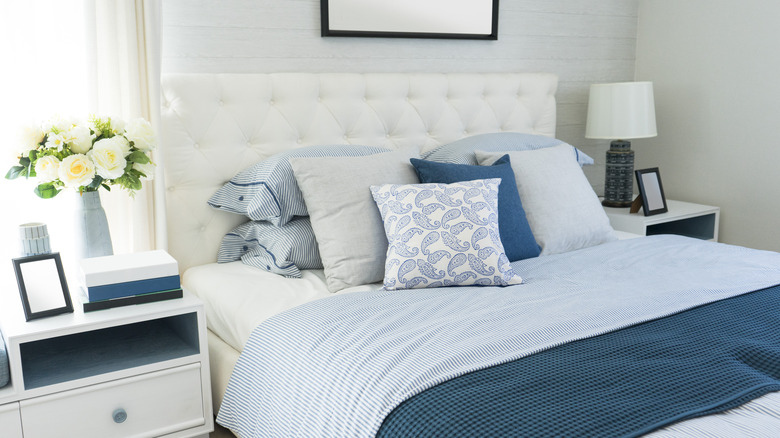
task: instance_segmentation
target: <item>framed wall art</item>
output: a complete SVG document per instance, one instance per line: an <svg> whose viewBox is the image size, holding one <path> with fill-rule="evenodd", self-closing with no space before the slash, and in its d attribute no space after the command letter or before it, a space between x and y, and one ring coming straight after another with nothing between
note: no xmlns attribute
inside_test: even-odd
<svg viewBox="0 0 780 438"><path fill-rule="evenodd" d="M322 36L408 38L438 38L496 40L498 35L498 0L321 0L321 10Z"/></svg>

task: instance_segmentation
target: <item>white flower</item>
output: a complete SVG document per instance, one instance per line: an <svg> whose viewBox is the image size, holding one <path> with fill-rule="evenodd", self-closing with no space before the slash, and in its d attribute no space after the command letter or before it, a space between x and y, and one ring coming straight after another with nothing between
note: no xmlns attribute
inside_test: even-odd
<svg viewBox="0 0 780 438"><path fill-rule="evenodd" d="M96 173L105 179L115 179L121 177L124 173L124 169L127 163L120 142L113 140L117 137L113 137L109 139L102 139L96 142L91 150L87 153L87 157L93 161L96 169Z"/></svg>
<svg viewBox="0 0 780 438"><path fill-rule="evenodd" d="M91 118L90 119L87 124L88 128L92 131L94 136L98 137L102 135L102 131L99 130L96 126L95 122L100 120L101 119Z"/></svg>
<svg viewBox="0 0 780 438"><path fill-rule="evenodd" d="M123 152L123 156L125 157L131 153L131 147L128 140L124 136L120 135L116 135L116 136L109 138L121 148Z"/></svg>
<svg viewBox="0 0 780 438"><path fill-rule="evenodd" d="M146 175L140 179L144 180L151 180L154 178L156 165L151 162L145 164L137 163L137 162L133 164L133 169L137 170Z"/></svg>
<svg viewBox="0 0 780 438"><path fill-rule="evenodd" d="M150 123L141 117L130 121L125 128L125 135L133 144L138 149L145 152L154 149L156 142L155 134Z"/></svg>
<svg viewBox="0 0 780 438"><path fill-rule="evenodd" d="M110 124L111 128L114 134L121 134L125 129L125 124L124 120L118 117L115 117L111 116L110 118L109 116Z"/></svg>
<svg viewBox="0 0 780 438"><path fill-rule="evenodd" d="M35 165L35 172L42 183L55 181L58 177L58 172L60 165L60 160L53 156L45 156L36 160Z"/></svg>
<svg viewBox="0 0 780 438"><path fill-rule="evenodd" d="M66 143L66 139L64 134L55 134L51 132L47 135L47 140L45 144L46 147L52 149L56 149L60 152Z"/></svg>
<svg viewBox="0 0 780 438"><path fill-rule="evenodd" d="M40 127L34 124L29 124L24 126L23 126L19 132L18 143L18 155L23 156L27 156L30 151L37 148L43 140L44 134Z"/></svg>
<svg viewBox="0 0 780 438"><path fill-rule="evenodd" d="M43 132L49 133L47 132L63 133L67 131L75 124L72 118L67 118L57 115L46 121L42 124L42 128Z"/></svg>
<svg viewBox="0 0 780 438"><path fill-rule="evenodd" d="M81 125L76 125L70 129L66 135L71 151L80 154L86 154L92 146L92 142L93 138L88 127Z"/></svg>
<svg viewBox="0 0 780 438"><path fill-rule="evenodd" d="M78 188L82 186L87 185L92 181L95 175L95 165L86 155L80 154L75 154L64 158L60 164L58 171L59 179L63 182L66 187L73 188Z"/></svg>

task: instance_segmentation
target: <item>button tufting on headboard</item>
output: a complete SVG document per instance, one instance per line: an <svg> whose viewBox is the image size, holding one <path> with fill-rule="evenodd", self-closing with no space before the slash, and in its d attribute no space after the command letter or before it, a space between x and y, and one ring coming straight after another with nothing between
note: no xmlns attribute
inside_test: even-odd
<svg viewBox="0 0 780 438"><path fill-rule="evenodd" d="M191 266L213 262L223 234L248 218L212 210L205 201L237 172L258 161L283 150L319 144L345 144L376 145L395 148L413 145L428 150L469 135L503 130L554 136L556 123L555 97L557 76L545 73L467 73L461 74L391 73L369 74L335 73L280 73L276 74L165 74L162 84L162 150L165 175L169 251L177 260L182 271Z"/></svg>

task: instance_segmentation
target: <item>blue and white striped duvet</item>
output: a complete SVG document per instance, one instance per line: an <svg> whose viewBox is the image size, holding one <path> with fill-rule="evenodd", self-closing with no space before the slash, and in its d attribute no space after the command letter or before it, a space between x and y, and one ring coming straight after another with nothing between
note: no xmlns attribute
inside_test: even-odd
<svg viewBox="0 0 780 438"><path fill-rule="evenodd" d="M717 244L673 236L620 241L573 252L512 263L526 284L503 288L449 288L386 292L381 291L350 294L312 302L273 317L256 328L237 363L217 421L244 437L275 436L373 436L387 414L402 401L436 384L465 373L522 357L558 344L599 334L713 301L780 284L780 254Z"/></svg>

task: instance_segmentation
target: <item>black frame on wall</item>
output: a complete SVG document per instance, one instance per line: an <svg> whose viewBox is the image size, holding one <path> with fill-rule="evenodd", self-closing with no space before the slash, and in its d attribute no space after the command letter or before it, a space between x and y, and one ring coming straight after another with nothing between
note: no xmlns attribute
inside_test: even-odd
<svg viewBox="0 0 780 438"><path fill-rule="evenodd" d="M330 28L329 17L330 3L339 0L321 0L321 37L363 37L386 38L418 38L441 39L460 39L483 40L498 40L498 20L499 0L492 0L492 9L491 13L492 19L491 30L490 34L461 33L449 33L386 31L373 31L364 29L346 30L335 30Z"/></svg>

